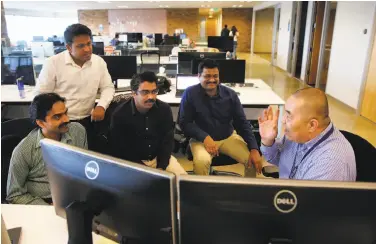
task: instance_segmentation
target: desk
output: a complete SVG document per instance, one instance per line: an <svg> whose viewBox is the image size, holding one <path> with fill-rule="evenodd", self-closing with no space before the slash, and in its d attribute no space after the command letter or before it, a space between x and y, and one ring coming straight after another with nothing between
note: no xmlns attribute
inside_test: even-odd
<svg viewBox="0 0 376 244"><path fill-rule="evenodd" d="M163 65L176 65L178 64L178 60L176 58L175 60L173 59L170 60L169 56L161 56L160 59L160 64ZM137 55L137 65L141 65L141 59L140 55ZM147 62L146 63L147 65Z"/></svg>
<svg viewBox="0 0 376 244"><path fill-rule="evenodd" d="M278 121L279 136L282 130L282 118L284 107L285 102L272 90L270 86L260 79L246 79L245 82L248 83L253 83L255 87L230 87L235 91L240 93L239 97L240 101L243 106L246 117L249 120L257 120L262 113L264 109L270 105L274 105L279 107L280 111L279 122ZM178 114L181 98L175 97L176 89L176 78L170 78L172 85L171 90L168 94L158 95L158 99L167 103L170 105L173 115L174 121L177 121Z"/></svg>
<svg viewBox="0 0 376 244"><path fill-rule="evenodd" d="M56 215L53 206L23 205L13 205L1 204L1 212L3 216L6 227L9 229L17 227L22 227L22 230L19 244L28 244L32 243L45 244L66 244L68 241L68 234L66 220ZM93 233L93 243L100 244L116 244L116 243L103 237Z"/></svg>
<svg viewBox="0 0 376 244"><path fill-rule="evenodd" d="M245 83L254 83L254 87L232 87L235 91L240 93L239 97L240 101L244 108L245 113L248 120L256 120L262 113L262 111L270 105L277 105L280 109L279 125L278 128L280 134L282 127L282 118L285 102L264 82L260 79L246 79ZM32 101L34 97L33 87L25 86L25 92L26 96L23 100L19 97L18 90L16 85L2 85L1 90L1 100L2 104L13 105L29 105ZM176 121L179 109L181 98L175 97L176 89L175 85L177 80L173 78L171 80L172 85L171 88L171 92L162 95L158 95L158 98L170 105L173 113L174 121ZM17 118L28 117L27 106L23 115L18 115ZM117 93L114 95L123 94L121 93Z"/></svg>
<svg viewBox="0 0 376 244"><path fill-rule="evenodd" d="M176 65L178 64L178 60L176 58L175 60L173 59L170 60L169 56L161 56L160 59L160 64L163 65ZM46 58L33 58L33 64L36 65L41 65L43 66L46 60ZM137 55L137 65L141 65L141 59L140 55Z"/></svg>

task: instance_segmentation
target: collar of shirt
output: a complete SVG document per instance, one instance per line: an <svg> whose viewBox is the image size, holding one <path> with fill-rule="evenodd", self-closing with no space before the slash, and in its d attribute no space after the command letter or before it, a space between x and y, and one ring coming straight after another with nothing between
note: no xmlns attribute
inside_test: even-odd
<svg viewBox="0 0 376 244"><path fill-rule="evenodd" d="M66 50L65 53L65 64L68 65L76 66L82 68L76 64L70 54L68 50ZM86 62L85 63L83 66L83 67L89 65L89 67L92 63L92 61L90 60Z"/></svg>
<svg viewBox="0 0 376 244"><path fill-rule="evenodd" d="M132 115L140 114L141 113L137 110L134 99L133 97L130 102L131 102ZM152 109L157 108L158 108L158 106L157 101L156 101L153 106L146 114L150 112Z"/></svg>
<svg viewBox="0 0 376 244"><path fill-rule="evenodd" d="M69 131L65 133L64 133L61 138L60 142L68 144L68 142L71 142L72 141L72 137L70 135ZM38 129L37 135L37 139L36 148L40 148L41 146L40 141L45 138L42 133L41 129Z"/></svg>
<svg viewBox="0 0 376 244"><path fill-rule="evenodd" d="M318 136L303 144L298 144L300 145L299 149L300 147L304 152L308 150L320 140L323 136L329 132L329 131L333 126L332 122L331 122L324 131L321 132Z"/></svg>
<svg viewBox="0 0 376 244"><path fill-rule="evenodd" d="M207 94L205 89L203 88L201 84L198 84L200 88L200 94L207 97L215 99L216 98L222 98L224 95L223 91L224 87L220 84L218 84L217 88L217 92L216 96L211 97Z"/></svg>

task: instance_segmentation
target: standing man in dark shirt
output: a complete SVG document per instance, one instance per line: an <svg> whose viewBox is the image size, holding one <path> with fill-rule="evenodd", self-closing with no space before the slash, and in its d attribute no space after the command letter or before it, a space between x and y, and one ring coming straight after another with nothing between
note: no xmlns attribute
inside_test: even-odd
<svg viewBox="0 0 376 244"><path fill-rule="evenodd" d="M221 36L224 37L228 37L230 32L230 31L227 27L229 26L225 25L224 26L224 27L221 32Z"/></svg>
<svg viewBox="0 0 376 244"><path fill-rule="evenodd" d="M169 105L157 99L158 90L157 85L157 76L152 72L143 72L145 73L135 75L131 81L131 86L133 97L119 106L114 112L111 120L110 135L109 139L112 156L139 163L155 168L159 168L177 174L175 175L187 174L175 157L171 155L174 143L173 124L172 112Z"/></svg>
<svg viewBox="0 0 376 244"><path fill-rule="evenodd" d="M237 95L233 90L219 84L219 70L218 65L214 60L206 59L198 65L198 76L201 84L195 85L186 89L182 97L180 108L179 124L184 132L185 135L191 137L190 147L193 155L194 169L195 173L201 175L208 175L212 159L220 153L225 154L233 158L240 163L254 165L258 173L261 173L262 160L258 150L258 146L250 125L246 118L243 108Z"/></svg>

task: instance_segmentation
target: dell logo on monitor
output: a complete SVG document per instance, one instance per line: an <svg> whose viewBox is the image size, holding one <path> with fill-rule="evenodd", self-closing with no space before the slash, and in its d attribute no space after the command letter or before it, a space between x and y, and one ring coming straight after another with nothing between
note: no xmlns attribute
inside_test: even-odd
<svg viewBox="0 0 376 244"><path fill-rule="evenodd" d="M88 179L93 180L97 178L99 174L99 165L94 161L90 161L86 164L85 169L85 174Z"/></svg>
<svg viewBox="0 0 376 244"><path fill-rule="evenodd" d="M297 206L297 198L295 194L291 191L287 190L281 190L275 195L274 200L274 205L276 209L280 212L285 213L289 213L293 211L294 211Z"/></svg>

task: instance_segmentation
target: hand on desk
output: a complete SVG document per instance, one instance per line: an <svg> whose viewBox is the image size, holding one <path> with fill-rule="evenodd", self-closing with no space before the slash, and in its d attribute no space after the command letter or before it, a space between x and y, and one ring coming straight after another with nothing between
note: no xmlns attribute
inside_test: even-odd
<svg viewBox="0 0 376 244"><path fill-rule="evenodd" d="M209 154L211 154L213 156L218 156L219 154L219 149L217 145L213 139L209 136L207 136L204 141L203 143L204 143L205 148Z"/></svg>
<svg viewBox="0 0 376 244"><path fill-rule="evenodd" d="M104 108L100 106L96 106L95 109L92 110L91 115L91 120L94 121L102 121L104 118L105 113L105 109Z"/></svg>
<svg viewBox="0 0 376 244"><path fill-rule="evenodd" d="M262 157L260 155L259 151L255 149L252 149L250 152L248 160L248 166L254 165L253 166L255 167L257 174L261 174L262 172Z"/></svg>
<svg viewBox="0 0 376 244"><path fill-rule="evenodd" d="M266 111L265 109L262 116L258 118L259 127L259 131L261 139L262 144L266 146L272 146L278 134L278 124L279 114L279 110L278 108L275 114L273 114L273 110L270 105Z"/></svg>

